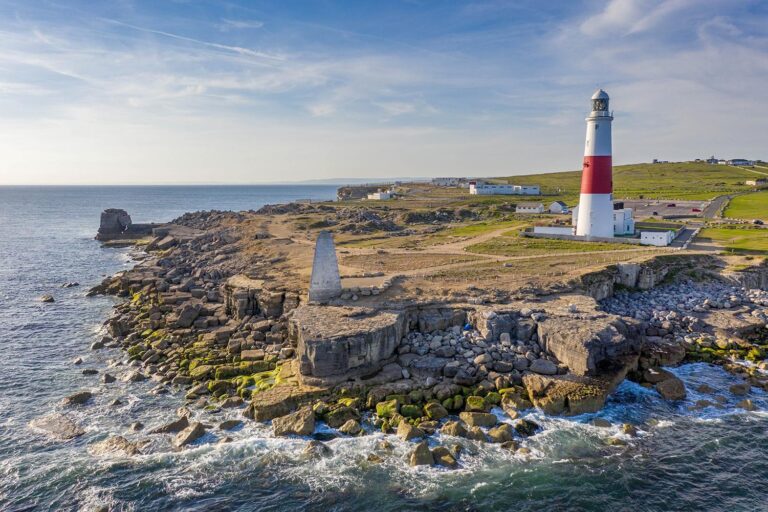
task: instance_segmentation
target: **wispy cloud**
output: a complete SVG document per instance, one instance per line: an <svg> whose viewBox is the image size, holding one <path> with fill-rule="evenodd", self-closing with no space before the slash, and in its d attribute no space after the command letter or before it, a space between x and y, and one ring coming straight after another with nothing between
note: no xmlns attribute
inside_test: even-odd
<svg viewBox="0 0 768 512"><path fill-rule="evenodd" d="M222 31L228 31L234 29L257 29L261 28L265 25L262 21L254 20L241 20L243 19L235 20L222 18L220 23L216 26Z"/></svg>

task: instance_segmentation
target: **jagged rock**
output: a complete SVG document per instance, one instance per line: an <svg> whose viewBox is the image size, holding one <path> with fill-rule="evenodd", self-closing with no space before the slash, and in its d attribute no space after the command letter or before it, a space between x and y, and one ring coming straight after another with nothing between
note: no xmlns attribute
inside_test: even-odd
<svg viewBox="0 0 768 512"><path fill-rule="evenodd" d="M315 428L315 417L314 412L311 407L307 406L302 408L295 412L281 417L275 418L272 423L273 427L273 432L275 436L297 435L302 436L307 436L313 433Z"/></svg>
<svg viewBox="0 0 768 512"><path fill-rule="evenodd" d="M111 383L116 381L116 378L112 375L108 373L104 373L101 378L101 382L106 384Z"/></svg>
<svg viewBox="0 0 768 512"><path fill-rule="evenodd" d="M447 468L454 469L459 466L455 458L448 448L442 446L438 446L431 450L433 459L436 464Z"/></svg>
<svg viewBox="0 0 768 512"><path fill-rule="evenodd" d="M360 414L355 408L346 406L340 406L332 409L324 415L324 419L327 425L332 428L339 428L350 420L360 420Z"/></svg>
<svg viewBox="0 0 768 512"><path fill-rule="evenodd" d="M736 404L736 406L743 409L747 411L753 411L757 409L751 399L743 399Z"/></svg>
<svg viewBox="0 0 768 512"><path fill-rule="evenodd" d="M509 441L513 439L513 434L514 430L512 426L506 423L502 424L490 429L488 432L488 436L493 443L503 443Z"/></svg>
<svg viewBox="0 0 768 512"><path fill-rule="evenodd" d="M479 426L471 426L467 431L465 435L467 439L476 441L485 442L487 441L487 437Z"/></svg>
<svg viewBox="0 0 768 512"><path fill-rule="evenodd" d="M461 412L459 416L462 421L472 428L474 426L489 427L496 425L497 419L495 415L489 413L475 412Z"/></svg>
<svg viewBox="0 0 768 512"><path fill-rule="evenodd" d="M748 394L751 388L750 383L737 383L739 384L734 384L729 387L729 391L733 394L738 396L742 396Z"/></svg>
<svg viewBox="0 0 768 512"><path fill-rule="evenodd" d="M188 427L190 424L187 416L182 416L182 417L163 425L150 430L149 433L151 434L172 433L176 433L181 431Z"/></svg>
<svg viewBox="0 0 768 512"><path fill-rule="evenodd" d="M397 430L397 436L401 439L405 441L409 441L413 439L424 437L425 433L420 429L411 425L407 421L403 420L399 423Z"/></svg>
<svg viewBox="0 0 768 512"><path fill-rule="evenodd" d="M141 454L138 444L127 440L124 436L115 435L109 437L103 441L89 445L87 450L93 455L98 456L112 454L118 454L128 456L132 456Z"/></svg>
<svg viewBox="0 0 768 512"><path fill-rule="evenodd" d="M307 384L332 384L353 378L371 374L380 369L394 357L395 350L403 336L406 326L406 316L401 312L376 312L362 308L319 306L308 305L299 307L292 312L289 327L289 338L295 342L297 356L299 360L299 378Z"/></svg>
<svg viewBox="0 0 768 512"><path fill-rule="evenodd" d="M221 430L231 430L241 425L242 425L242 420L231 419L229 420L225 420L220 423L218 427Z"/></svg>
<svg viewBox="0 0 768 512"><path fill-rule="evenodd" d="M94 395L89 391L80 391L66 397L62 401L62 405L69 406L78 405L82 405L89 401Z"/></svg>
<svg viewBox="0 0 768 512"><path fill-rule="evenodd" d="M467 431L463 424L457 421L448 421L441 427L440 431L442 435L448 435L458 437L466 437Z"/></svg>
<svg viewBox="0 0 768 512"><path fill-rule="evenodd" d="M355 419L351 419L346 422L340 427L339 426L339 431L344 434L354 436L359 434L362 430L359 422Z"/></svg>
<svg viewBox="0 0 768 512"><path fill-rule="evenodd" d="M655 384L655 388L664 399L669 400L683 400L686 396L686 391L683 382L678 378L672 375L671 377Z"/></svg>
<svg viewBox="0 0 768 512"><path fill-rule="evenodd" d="M68 440L82 435L86 432L73 421L62 414L56 413L52 413L45 416L35 419L30 422L30 426L44 431L52 437L59 440Z"/></svg>
<svg viewBox="0 0 768 512"><path fill-rule="evenodd" d="M532 372L543 375L556 375L558 371L557 365L549 360L541 359L537 359L531 363L529 368Z"/></svg>
<svg viewBox="0 0 768 512"><path fill-rule="evenodd" d="M322 442L317 440L312 440L308 442L308 443L303 452L304 457L317 458L332 454L332 449Z"/></svg>
<svg viewBox="0 0 768 512"><path fill-rule="evenodd" d="M533 421L525 419L520 419L515 422L514 427L519 434L523 436L531 436L535 434L541 427Z"/></svg>
<svg viewBox="0 0 768 512"><path fill-rule="evenodd" d="M202 424L202 423L196 421L192 423L186 428L177 434L173 443L175 447L181 447L193 442L203 436L207 432Z"/></svg>
<svg viewBox="0 0 768 512"><path fill-rule="evenodd" d="M55 302L55 300L53 296L49 294L44 294L46 295L43 295L39 298L40 302L45 303L51 303Z"/></svg>
<svg viewBox="0 0 768 512"><path fill-rule="evenodd" d="M429 402L424 407L424 412L430 419L435 420L439 420L447 416L448 416L448 411L440 404L433 402Z"/></svg>
<svg viewBox="0 0 768 512"><path fill-rule="evenodd" d="M433 465L435 461L426 441L419 442L409 456L409 462L411 466L428 465Z"/></svg>

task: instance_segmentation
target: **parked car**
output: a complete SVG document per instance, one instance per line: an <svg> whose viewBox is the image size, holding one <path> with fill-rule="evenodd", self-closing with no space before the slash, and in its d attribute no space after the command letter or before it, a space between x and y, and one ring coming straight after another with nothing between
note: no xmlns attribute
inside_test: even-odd
<svg viewBox="0 0 768 512"><path fill-rule="evenodd" d="M660 214L656 211L653 211L652 214L653 216L657 216Z"/></svg>
<svg viewBox="0 0 768 512"><path fill-rule="evenodd" d="M676 207L676 204L674 203L670 203L665 206L669 207Z"/></svg>
<svg viewBox="0 0 768 512"><path fill-rule="evenodd" d="M699 208L692 208L691 212L698 212L696 213L703 211Z"/></svg>

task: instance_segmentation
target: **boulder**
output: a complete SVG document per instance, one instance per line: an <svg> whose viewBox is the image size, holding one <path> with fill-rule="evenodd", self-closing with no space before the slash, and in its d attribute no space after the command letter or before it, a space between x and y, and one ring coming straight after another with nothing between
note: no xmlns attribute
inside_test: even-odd
<svg viewBox="0 0 768 512"><path fill-rule="evenodd" d="M187 428L190 424L187 416L183 416L164 425L155 428L149 431L150 434L171 433L176 433L181 431Z"/></svg>
<svg viewBox="0 0 768 512"><path fill-rule="evenodd" d="M448 448L442 446L438 446L431 450L433 459L436 464L450 469L454 469L459 466L455 458Z"/></svg>
<svg viewBox="0 0 768 512"><path fill-rule="evenodd" d="M513 435L514 429L510 424L504 423L502 424L490 429L488 432L488 436L492 443L502 443L513 440Z"/></svg>
<svg viewBox="0 0 768 512"><path fill-rule="evenodd" d="M428 465L433 465L435 461L426 441L422 441L416 445L416 446L409 456L409 462L411 466Z"/></svg>
<svg viewBox="0 0 768 512"><path fill-rule="evenodd" d="M323 442L316 440L310 440L307 445L303 451L303 455L308 458L317 458L330 455L334 451Z"/></svg>
<svg viewBox="0 0 768 512"><path fill-rule="evenodd" d="M92 393L88 391L80 391L66 397L62 401L62 405L69 406L79 405L83 405L93 397Z"/></svg>
<svg viewBox="0 0 768 512"><path fill-rule="evenodd" d="M315 385L328 385L372 374L394 359L396 350L406 330L406 315L400 311L375 311L363 308L304 305L292 311L289 326L289 339L295 344L297 357L299 361L299 378L303 383Z"/></svg>
<svg viewBox="0 0 768 512"><path fill-rule="evenodd" d="M356 421L360 419L360 414L355 408L347 406L339 406L330 410L324 415L324 419L327 425L332 428L339 428L351 420L355 420Z"/></svg>
<svg viewBox="0 0 768 512"><path fill-rule="evenodd" d="M53 438L59 440L68 440L82 435L86 432L73 421L62 414L57 413L53 413L42 417L34 419L30 423L31 427L44 431Z"/></svg>
<svg viewBox="0 0 768 512"><path fill-rule="evenodd" d="M406 420L401 420L398 426L397 431L397 436L401 439L405 441L409 441L413 439L424 437L425 433L420 429L411 425Z"/></svg>
<svg viewBox="0 0 768 512"><path fill-rule="evenodd" d="M733 394L739 396L743 396L748 394L751 388L750 383L737 383L739 384L734 384L729 387L729 391Z"/></svg>
<svg viewBox="0 0 768 512"><path fill-rule="evenodd" d="M569 368L570 372L579 375L596 375L602 363L612 361L622 356L639 354L641 341L637 332L619 317L601 312L592 298L579 295L564 295L558 297L547 305L547 316L538 322L537 329L539 343L543 349ZM581 313L576 316L572 312L573 306Z"/></svg>
<svg viewBox="0 0 768 512"><path fill-rule="evenodd" d="M274 419L272 423L273 427L273 432L275 436L297 435L302 436L307 436L313 434L315 427L315 414L311 407L306 406L293 413L280 417Z"/></svg>
<svg viewBox="0 0 768 512"><path fill-rule="evenodd" d="M128 456L132 456L142 454L137 443L131 442L122 436L118 435L114 435L100 442L89 445L88 448L90 454L98 456L114 454Z"/></svg>
<svg viewBox="0 0 768 512"><path fill-rule="evenodd" d="M424 407L424 411L427 416L432 420L439 420L447 416L448 416L448 411L441 404L434 402L428 402Z"/></svg>
<svg viewBox="0 0 768 512"><path fill-rule="evenodd" d="M530 365L529 370L535 373L543 375L556 375L558 370L557 365L551 361L544 359L535 359Z"/></svg>
<svg viewBox="0 0 768 512"><path fill-rule="evenodd" d="M465 437L470 440L485 442L487 441L487 437L479 426L471 426L467 431Z"/></svg>
<svg viewBox="0 0 768 512"><path fill-rule="evenodd" d="M186 428L177 434L173 443L175 447L181 447L193 442L203 436L207 432L202 424L202 423L195 421Z"/></svg>
<svg viewBox="0 0 768 512"><path fill-rule="evenodd" d="M541 427L535 422L531 420L524 419L520 419L515 422L514 427L519 434L523 436L531 436L535 434Z"/></svg>
<svg viewBox="0 0 768 512"><path fill-rule="evenodd" d="M686 391L683 382L678 378L672 375L671 377L655 384L655 388L664 399L669 400L683 400L686 396Z"/></svg>
<svg viewBox="0 0 768 512"><path fill-rule="evenodd" d="M231 430L243 424L241 420L232 419L228 419L230 420L225 420L220 423L218 427L221 430Z"/></svg>
<svg viewBox="0 0 768 512"><path fill-rule="evenodd" d="M471 427L477 426L484 427L491 427L497 424L497 419L495 415L489 413L475 412L461 412L459 416L462 421Z"/></svg>
<svg viewBox="0 0 768 512"><path fill-rule="evenodd" d="M340 427L339 426L339 431L347 435L354 436L359 434L363 431L360 424L356 419L351 419L346 422Z"/></svg>
<svg viewBox="0 0 768 512"><path fill-rule="evenodd" d="M466 429L462 423L457 421L447 421L440 430L441 435L448 435L458 437L465 437L467 433Z"/></svg>

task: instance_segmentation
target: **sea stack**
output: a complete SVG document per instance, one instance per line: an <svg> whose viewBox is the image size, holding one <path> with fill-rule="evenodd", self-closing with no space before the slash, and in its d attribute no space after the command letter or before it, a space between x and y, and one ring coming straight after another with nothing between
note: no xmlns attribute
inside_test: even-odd
<svg viewBox="0 0 768 512"><path fill-rule="evenodd" d="M328 231L321 231L318 236L316 244L310 283L309 296L309 301L322 302L327 301L341 294L342 288L333 238L332 234Z"/></svg>
<svg viewBox="0 0 768 512"><path fill-rule="evenodd" d="M586 119L587 125L586 138L576 232L577 236L610 238L614 236L612 186L612 149L611 126L613 117L609 109L609 96L604 90L600 89L592 95L592 111Z"/></svg>

